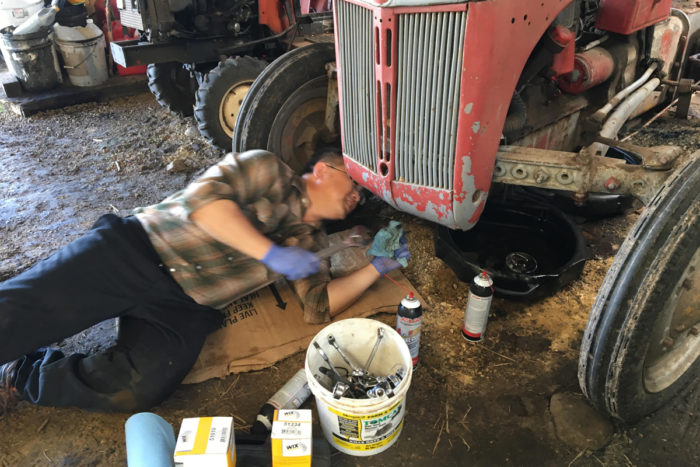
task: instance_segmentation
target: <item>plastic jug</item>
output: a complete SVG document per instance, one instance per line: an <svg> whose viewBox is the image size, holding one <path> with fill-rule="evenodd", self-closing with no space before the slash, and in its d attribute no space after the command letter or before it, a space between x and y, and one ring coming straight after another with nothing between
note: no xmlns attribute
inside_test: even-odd
<svg viewBox="0 0 700 467"><path fill-rule="evenodd" d="M53 24L55 20L56 14L59 10L59 6L53 5L50 7L45 7L34 13L31 17L21 24L13 31L13 35L25 35L34 33Z"/></svg>

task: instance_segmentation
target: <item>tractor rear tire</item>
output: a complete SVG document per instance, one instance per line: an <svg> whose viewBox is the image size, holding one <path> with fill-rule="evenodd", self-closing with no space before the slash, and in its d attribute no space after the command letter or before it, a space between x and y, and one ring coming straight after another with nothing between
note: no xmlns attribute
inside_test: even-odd
<svg viewBox="0 0 700 467"><path fill-rule="evenodd" d="M193 113L193 108L195 101L195 95L198 86L197 81L183 65L182 63L174 62L164 62L166 63L149 64L147 68L148 84L149 88L159 104L177 115L186 116L191 116Z"/></svg>
<svg viewBox="0 0 700 467"><path fill-rule="evenodd" d="M277 154L280 158L298 173L315 149L317 145L330 143L318 140L323 128L328 82L326 64L335 60L334 47L332 43L315 43L291 51L281 56L269 65L252 86L241 108L234 133L233 144L233 151L242 151L250 149L267 149Z"/></svg>
<svg viewBox="0 0 700 467"><path fill-rule="evenodd" d="M201 134L212 144L227 151L231 149L233 131L242 103L252 84L255 80L267 66L267 62L247 56L225 59L205 75L196 93L196 101L194 111L194 116Z"/></svg>
<svg viewBox="0 0 700 467"><path fill-rule="evenodd" d="M635 224L617 254L596 298L584 336L579 359L579 382L584 393L600 411L630 424L658 409L700 376L700 299L697 285L700 260L700 151L672 174Z"/></svg>

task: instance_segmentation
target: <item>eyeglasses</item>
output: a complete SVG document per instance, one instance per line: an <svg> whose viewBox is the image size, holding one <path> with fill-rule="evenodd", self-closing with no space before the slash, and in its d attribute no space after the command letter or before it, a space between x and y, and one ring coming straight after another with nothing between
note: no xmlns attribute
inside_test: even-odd
<svg viewBox="0 0 700 467"><path fill-rule="evenodd" d="M324 162L324 166L325 165L330 168L343 173L349 176L347 173L347 171L336 167L334 165L327 163Z"/></svg>
<svg viewBox="0 0 700 467"><path fill-rule="evenodd" d="M331 164L327 163L324 162L324 165L334 170L344 173L352 183L353 189L358 196L359 196L361 201L363 201L362 191L362 187L353 180L349 175L346 170L341 169Z"/></svg>

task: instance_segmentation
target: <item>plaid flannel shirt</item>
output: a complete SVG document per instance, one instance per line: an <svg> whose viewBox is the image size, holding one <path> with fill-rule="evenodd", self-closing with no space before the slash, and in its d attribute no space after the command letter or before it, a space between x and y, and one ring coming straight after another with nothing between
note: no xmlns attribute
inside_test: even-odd
<svg viewBox="0 0 700 467"><path fill-rule="evenodd" d="M185 189L174 194L158 204L135 209L134 214L142 224L165 267L188 295L201 304L220 309L271 279L274 273L257 260L214 239L190 220L191 213L208 203L222 199L233 200L255 228L279 246L297 246L314 252L329 245L328 240L319 223L309 223L302 220L309 203L303 180L273 154L261 149L237 154L230 153ZM292 283L303 303L305 322L321 323L329 320L329 305L326 285L330 280L330 268L327 260L321 262L321 269L319 273Z"/></svg>

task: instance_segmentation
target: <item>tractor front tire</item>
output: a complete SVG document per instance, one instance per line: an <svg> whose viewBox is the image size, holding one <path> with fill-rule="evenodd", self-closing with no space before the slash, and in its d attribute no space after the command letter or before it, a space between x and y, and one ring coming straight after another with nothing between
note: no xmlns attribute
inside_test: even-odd
<svg viewBox="0 0 700 467"><path fill-rule="evenodd" d="M243 151L249 149L267 149L276 154L295 171L299 172L318 146L332 144L321 139L325 115L328 84L326 64L335 60L334 47L332 43L316 43L289 51L272 62L254 83L241 108L234 134L233 151Z"/></svg>
<svg viewBox="0 0 700 467"><path fill-rule="evenodd" d="M196 101L194 111L194 116L201 134L212 144L227 151L231 151L232 143L232 134L241 105L253 82L267 66L267 62L247 56L242 56L235 58L229 58L221 62L205 75L196 93Z"/></svg>
<svg viewBox="0 0 700 467"><path fill-rule="evenodd" d="M583 339L579 362L579 382L584 393L600 411L628 423L632 423L661 407L700 375L700 289L697 285L700 264L700 151L672 174L635 224L617 254L596 298Z"/></svg>
<svg viewBox="0 0 700 467"><path fill-rule="evenodd" d="M195 95L198 86L197 81L183 65L182 63L174 62L164 62L166 63L149 64L147 68L148 86L154 96L159 104L177 115L186 116L191 116L193 113L193 108L195 101Z"/></svg>

